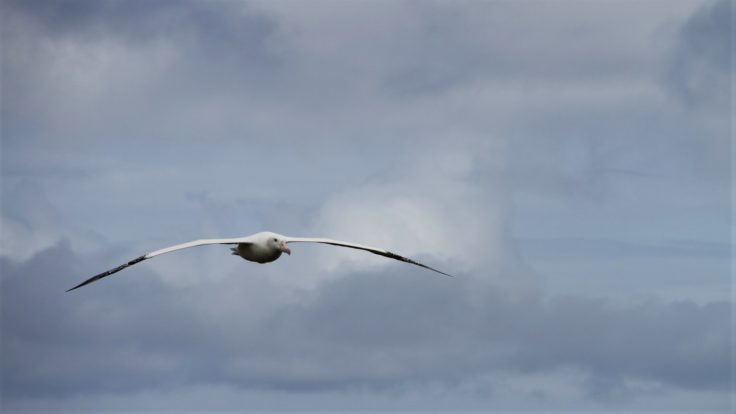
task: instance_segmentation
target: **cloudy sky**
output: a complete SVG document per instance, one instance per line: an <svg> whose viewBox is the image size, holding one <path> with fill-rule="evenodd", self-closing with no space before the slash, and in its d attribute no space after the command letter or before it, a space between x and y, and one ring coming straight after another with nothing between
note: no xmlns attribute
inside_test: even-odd
<svg viewBox="0 0 736 414"><path fill-rule="evenodd" d="M186 1L6 1L2 3L1 405L4 412L220 410L535 411L539 410L728 412L732 387L732 294L730 273L731 151L732 3L725 1ZM295 245L292 256L261 266L231 256L225 246L210 246L163 256L71 293L63 292L85 278L151 250L197 238L242 236L266 229L295 236L324 236L386 247L456 275L454 280L367 253L325 246Z"/></svg>

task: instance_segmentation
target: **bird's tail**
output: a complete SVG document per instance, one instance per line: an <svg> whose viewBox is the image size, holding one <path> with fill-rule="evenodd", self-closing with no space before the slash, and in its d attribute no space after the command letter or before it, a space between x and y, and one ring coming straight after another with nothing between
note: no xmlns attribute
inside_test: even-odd
<svg viewBox="0 0 736 414"><path fill-rule="evenodd" d="M234 255L238 255L239 257L239 253L237 247L231 247L230 250L231 250L231 254Z"/></svg>

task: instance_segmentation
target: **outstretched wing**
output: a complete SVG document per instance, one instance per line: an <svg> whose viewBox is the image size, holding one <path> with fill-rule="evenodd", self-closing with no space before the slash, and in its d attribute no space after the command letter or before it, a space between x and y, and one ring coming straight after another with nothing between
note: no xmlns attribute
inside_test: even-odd
<svg viewBox="0 0 736 414"><path fill-rule="evenodd" d="M230 244L249 243L250 241L249 237L240 237L242 238L219 239L201 239L168 247L145 254L119 266L96 275L88 279L76 286L67 290L67 292L71 291L111 275L140 262L160 255L178 250L199 246L213 244Z"/></svg>
<svg viewBox="0 0 736 414"><path fill-rule="evenodd" d="M375 254L389 258L416 265L449 277L454 277L451 275L446 273L410 259L392 252L383 249L357 244L340 241L324 238L307 238L285 237L286 243L301 242L309 242L326 244L368 251Z"/></svg>

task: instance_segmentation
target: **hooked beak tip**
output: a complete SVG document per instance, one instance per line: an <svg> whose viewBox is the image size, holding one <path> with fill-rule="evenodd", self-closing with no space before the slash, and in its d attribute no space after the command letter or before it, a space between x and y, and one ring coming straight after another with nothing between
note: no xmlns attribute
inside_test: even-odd
<svg viewBox="0 0 736 414"><path fill-rule="evenodd" d="M286 244L287 243L283 242L281 244L281 248L282 252L283 252L289 255L291 254L291 250L290 249Z"/></svg>

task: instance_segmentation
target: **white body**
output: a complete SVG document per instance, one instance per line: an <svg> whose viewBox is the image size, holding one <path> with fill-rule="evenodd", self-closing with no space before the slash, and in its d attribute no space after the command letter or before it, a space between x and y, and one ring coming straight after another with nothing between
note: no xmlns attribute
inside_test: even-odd
<svg viewBox="0 0 736 414"><path fill-rule="evenodd" d="M274 248L273 243L278 244L278 240L282 240L283 236L268 232L262 232L251 236L252 240L247 243L238 243L236 247L231 248L232 254L239 256L246 260L263 264L275 261L281 256L284 250L278 247Z"/></svg>

